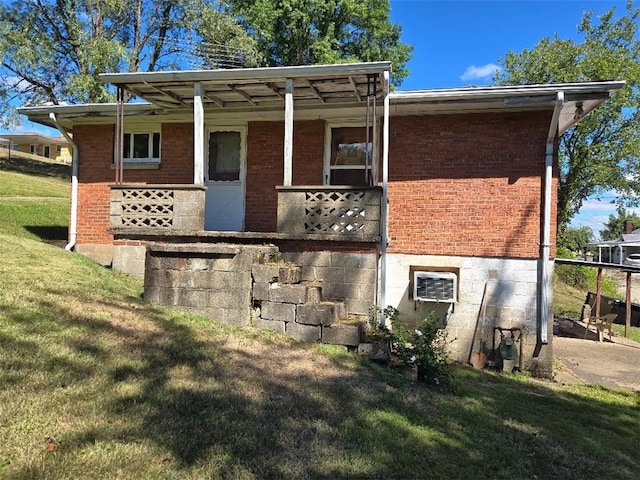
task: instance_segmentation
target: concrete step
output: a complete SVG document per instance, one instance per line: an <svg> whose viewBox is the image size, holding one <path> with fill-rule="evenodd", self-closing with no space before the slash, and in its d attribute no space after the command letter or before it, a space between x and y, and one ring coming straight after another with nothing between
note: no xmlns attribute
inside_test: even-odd
<svg viewBox="0 0 640 480"><path fill-rule="evenodd" d="M346 316L346 310L344 302L338 301L320 301L322 302L308 303L298 305L296 311L296 319L297 323L309 325L319 325L328 326L334 324Z"/></svg>
<svg viewBox="0 0 640 480"><path fill-rule="evenodd" d="M255 264L251 267L252 272L252 276L255 283L266 283L297 284L301 282L301 274L302 270L300 266L296 264L283 262L279 262L275 263Z"/></svg>
<svg viewBox="0 0 640 480"><path fill-rule="evenodd" d="M343 345L349 347L356 347L363 341L366 325L368 321L367 316L359 316L352 315L341 317L338 321L328 326L322 326L322 343L338 345Z"/></svg>

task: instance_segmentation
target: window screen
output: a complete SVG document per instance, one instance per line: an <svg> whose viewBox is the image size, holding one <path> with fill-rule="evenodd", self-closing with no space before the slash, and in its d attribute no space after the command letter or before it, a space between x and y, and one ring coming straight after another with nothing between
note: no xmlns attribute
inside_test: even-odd
<svg viewBox="0 0 640 480"><path fill-rule="evenodd" d="M209 138L209 169L208 167L209 180L220 181L238 181L240 177L241 151L241 136L240 132L234 131L218 131L216 132L211 132Z"/></svg>

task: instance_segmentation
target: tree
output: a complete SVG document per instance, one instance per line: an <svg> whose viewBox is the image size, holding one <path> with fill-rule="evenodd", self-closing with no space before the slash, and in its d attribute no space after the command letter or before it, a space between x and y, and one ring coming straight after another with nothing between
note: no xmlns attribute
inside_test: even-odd
<svg viewBox="0 0 640 480"><path fill-rule="evenodd" d="M558 234L558 238L557 243L558 247L563 247L572 252L581 252L582 246L593 241L594 237L592 229L587 226L582 226L580 227L568 227Z"/></svg>
<svg viewBox="0 0 640 480"><path fill-rule="evenodd" d="M617 240L624 231L626 222L630 221L632 225L632 229L640 228L640 216L627 210L623 207L618 207L615 215L613 214L609 215L607 223L604 224L604 229L600 231L601 240Z"/></svg>
<svg viewBox="0 0 640 480"><path fill-rule="evenodd" d="M240 16L247 30L255 36L268 65L274 66L341 63L353 61L375 61L390 60L393 65L393 83L398 86L408 74L406 63L410 58L413 47L400 41L401 27L390 22L390 0L230 0L230 5Z"/></svg>
<svg viewBox="0 0 640 480"><path fill-rule="evenodd" d="M580 43L569 40L542 38L533 49L507 53L500 62L504 70L496 75L495 81L500 84L513 84L594 81L606 79L626 80L627 86L564 134L559 143L558 224L560 233L587 199L601 197L604 193L614 191L619 194L618 205L637 205L640 188L640 91L640 41L637 37L640 12L630 0L626 6L626 14L616 18L615 7L594 19L594 12L585 12L578 30L584 40Z"/></svg>
<svg viewBox="0 0 640 480"><path fill-rule="evenodd" d="M113 100L113 95L98 78L99 73L108 72L210 67L246 61L256 64L251 52L256 52L255 43L221 2L207 0L36 0L27 2L19 1L0 5L0 86L0 112L5 122L12 109L11 102L29 105L49 102L54 104L100 102Z"/></svg>

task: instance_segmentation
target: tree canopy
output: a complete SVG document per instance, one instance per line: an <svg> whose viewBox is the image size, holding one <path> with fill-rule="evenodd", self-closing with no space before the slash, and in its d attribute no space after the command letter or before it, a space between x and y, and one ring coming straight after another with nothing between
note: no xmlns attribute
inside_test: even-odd
<svg viewBox="0 0 640 480"><path fill-rule="evenodd" d="M19 1L0 5L0 55L2 59L0 67L2 105L6 109L9 102L16 99L20 104L102 102L112 100L112 95L98 78L98 73L122 71L151 71L208 65L223 57L228 62L229 52L242 51L252 53L255 43L234 18L217 2L202 0L101 0L94 1L60 0L36 0L27 2ZM223 47L212 48L213 36ZM5 120L9 111L1 111Z"/></svg>
<svg viewBox="0 0 640 480"><path fill-rule="evenodd" d="M583 41L543 38L531 49L508 53L500 62L503 69L494 80L500 84L521 84L610 80L626 80L626 87L564 134L559 143L558 231L565 228L587 198L598 198L611 191L615 191L620 205L637 205L640 188L640 69L640 41L638 37L638 22L640 12L630 0L623 15L616 16L615 7L596 17L593 12L585 12L578 29Z"/></svg>
<svg viewBox="0 0 640 480"><path fill-rule="evenodd" d="M595 239L591 228L587 226L582 226L580 227L568 227L558 234L558 239L557 243L558 247L563 247L572 252L580 252L583 245L590 243Z"/></svg>
<svg viewBox="0 0 640 480"><path fill-rule="evenodd" d="M113 100L113 95L98 78L98 73L109 72L221 68L235 66L293 65L361 61L392 60L396 84L407 75L406 65L412 48L400 41L401 28L389 20L389 0L228 0L35 0L27 2L17 0L0 4L0 123L6 123L14 103L21 105L100 102Z"/></svg>
<svg viewBox="0 0 640 480"><path fill-rule="evenodd" d="M600 236L602 240L617 240L623 232L627 221L630 221L632 225L632 229L640 228L640 216L631 211L628 210L623 207L618 207L616 214L609 215L607 223L604 224L604 229L600 231Z"/></svg>
<svg viewBox="0 0 640 480"><path fill-rule="evenodd" d="M397 86L408 74L406 63L410 59L412 47L400 41L401 27L390 22L390 6L388 0L231 0L230 4L239 14L248 31L254 35L268 64L277 66L288 65L323 64L339 63L351 61L369 61L390 60L393 64L393 81Z"/></svg>

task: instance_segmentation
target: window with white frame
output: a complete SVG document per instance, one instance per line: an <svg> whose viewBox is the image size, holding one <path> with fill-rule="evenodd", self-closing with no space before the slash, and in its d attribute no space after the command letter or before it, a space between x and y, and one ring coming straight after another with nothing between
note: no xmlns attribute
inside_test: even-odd
<svg viewBox="0 0 640 480"><path fill-rule="evenodd" d="M327 175L325 183L331 185L368 186L374 183L372 175L373 152L372 129L370 129L368 139L365 126L331 126L328 132L330 136L326 169Z"/></svg>
<svg viewBox="0 0 640 480"><path fill-rule="evenodd" d="M160 163L160 131L136 131L134 132L125 132L123 146L123 158L125 162L153 162Z"/></svg>

